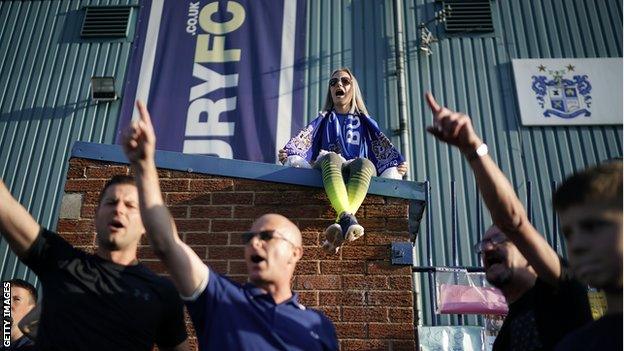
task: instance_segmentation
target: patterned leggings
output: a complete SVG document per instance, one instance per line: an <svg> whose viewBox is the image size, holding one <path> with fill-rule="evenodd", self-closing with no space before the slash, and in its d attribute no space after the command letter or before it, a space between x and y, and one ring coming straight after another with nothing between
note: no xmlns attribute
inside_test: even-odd
<svg viewBox="0 0 624 351"><path fill-rule="evenodd" d="M370 184L371 177L376 173L376 169L372 162L365 158L358 158L348 163L344 163L343 158L334 152L329 152L318 159L315 164L315 169L320 167L325 190L332 206L337 213L338 218L344 212L355 214L361 205L365 198ZM343 173L348 177L347 183L344 182Z"/></svg>

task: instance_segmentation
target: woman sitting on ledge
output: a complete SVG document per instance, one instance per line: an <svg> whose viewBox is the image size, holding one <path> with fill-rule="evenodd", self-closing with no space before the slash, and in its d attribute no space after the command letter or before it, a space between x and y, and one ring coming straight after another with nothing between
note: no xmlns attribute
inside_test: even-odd
<svg viewBox="0 0 624 351"><path fill-rule="evenodd" d="M363 100L356 78L348 68L341 68L333 72L329 81L325 104L322 112L279 151L279 160L285 165L308 168L312 166L321 170L325 190L332 206L338 215L336 221L325 230L325 241L322 246L327 252L336 253L345 241L353 241L364 235L364 228L358 224L355 214L366 197L372 175L400 180L407 171L407 165L403 157L390 141L380 130L377 124L369 115Z"/></svg>

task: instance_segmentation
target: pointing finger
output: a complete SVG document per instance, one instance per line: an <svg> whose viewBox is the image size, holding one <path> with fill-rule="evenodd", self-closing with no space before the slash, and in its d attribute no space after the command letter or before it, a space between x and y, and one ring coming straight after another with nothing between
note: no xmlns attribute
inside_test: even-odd
<svg viewBox="0 0 624 351"><path fill-rule="evenodd" d="M136 105L139 111L141 120L147 124L150 124L151 126L151 119L148 111L145 105L142 101L138 100L137 99Z"/></svg>
<svg viewBox="0 0 624 351"><path fill-rule="evenodd" d="M428 104L432 111L432 112L436 113L440 111L441 107L439 106L437 102L433 96L430 92L427 92L425 96Z"/></svg>

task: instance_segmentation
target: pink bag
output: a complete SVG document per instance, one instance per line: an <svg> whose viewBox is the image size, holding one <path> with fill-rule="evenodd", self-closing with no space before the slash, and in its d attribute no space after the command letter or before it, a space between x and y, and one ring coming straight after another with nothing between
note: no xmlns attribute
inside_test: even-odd
<svg viewBox="0 0 624 351"><path fill-rule="evenodd" d="M484 273L469 273L464 270L451 270L442 272L436 272L437 298L437 313L442 314L476 314L505 315L508 311L508 307L505 299L500 290L493 287L485 286L487 283L485 279Z"/></svg>
<svg viewBox="0 0 624 351"><path fill-rule="evenodd" d="M492 287L485 287L458 285L441 284L439 288L439 313L444 314L482 314L505 315L508 311L508 307L505 299L500 290Z"/></svg>

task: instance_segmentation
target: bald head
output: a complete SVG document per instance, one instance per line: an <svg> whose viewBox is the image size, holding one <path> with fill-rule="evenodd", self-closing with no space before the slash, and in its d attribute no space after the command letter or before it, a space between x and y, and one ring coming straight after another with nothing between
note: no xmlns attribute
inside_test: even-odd
<svg viewBox="0 0 624 351"><path fill-rule="evenodd" d="M301 234L297 226L285 217L278 214L265 214L254 221L250 229L252 237L245 247L245 258L250 282L256 286L272 294L277 303L281 303L292 296L291 283L298 261L303 257L303 251Z"/></svg>
<svg viewBox="0 0 624 351"><path fill-rule="evenodd" d="M280 232L284 237L297 246L302 246L302 239L300 230L296 225L284 216L277 214L265 214L255 220L251 227L251 232L257 232L265 230L275 230Z"/></svg>

